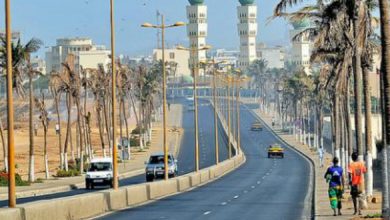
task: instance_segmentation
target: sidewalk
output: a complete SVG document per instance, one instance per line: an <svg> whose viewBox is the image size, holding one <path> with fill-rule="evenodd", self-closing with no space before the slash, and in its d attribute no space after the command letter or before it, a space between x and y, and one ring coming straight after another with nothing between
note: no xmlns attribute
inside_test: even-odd
<svg viewBox="0 0 390 220"><path fill-rule="evenodd" d="M150 147L143 150L145 151L140 151L138 149L131 149L131 160L118 164L119 177L120 179L129 177L139 175L144 173L144 162L147 161L150 155L155 152L162 152L163 135L162 132L162 122L159 121L154 123L152 131L152 139ZM17 198L42 195L68 191L77 188L84 188L84 176L77 176L79 177L59 178L46 180L42 183L36 183L29 186L20 187L16 187L16 194ZM182 105L171 104L171 109L168 113L168 144L170 152L177 154L179 150L180 141L183 133L181 126L182 118ZM0 200L4 200L8 199L8 187L0 187Z"/></svg>
<svg viewBox="0 0 390 220"><path fill-rule="evenodd" d="M328 196L328 185L325 180L323 176L326 171L327 167L331 165L332 155L327 152L324 158L324 167L320 168L318 157L316 150L312 150L306 145L301 144L299 141L295 140L295 136L288 133L283 132L280 126L272 127L272 115L262 112L258 109L254 109L254 113L258 116L283 140L293 147L307 156L312 159L315 165L315 184L315 218L320 220L335 219L339 220L348 219L359 219L358 216L353 216L353 207L348 188L344 194L342 216L333 216L333 212L330 207ZM362 211L363 215L381 213L381 203L374 204L372 203L368 203L369 209ZM374 196L378 198L381 192L374 192ZM249 103L254 104L251 102L243 102L249 104Z"/></svg>

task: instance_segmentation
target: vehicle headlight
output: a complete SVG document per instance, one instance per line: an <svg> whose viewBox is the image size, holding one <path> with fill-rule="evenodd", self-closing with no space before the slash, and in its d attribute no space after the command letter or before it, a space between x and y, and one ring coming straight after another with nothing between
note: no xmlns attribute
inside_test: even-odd
<svg viewBox="0 0 390 220"><path fill-rule="evenodd" d="M88 179L92 178L91 177L91 175L87 174L86 177Z"/></svg>
<svg viewBox="0 0 390 220"><path fill-rule="evenodd" d="M112 177L111 174L107 174L107 176L106 176L108 179Z"/></svg>

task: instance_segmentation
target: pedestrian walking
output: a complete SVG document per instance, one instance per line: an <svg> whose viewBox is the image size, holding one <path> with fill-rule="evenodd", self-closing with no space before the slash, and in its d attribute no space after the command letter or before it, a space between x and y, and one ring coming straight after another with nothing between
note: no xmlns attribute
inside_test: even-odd
<svg viewBox="0 0 390 220"><path fill-rule="evenodd" d="M324 150L322 146L320 146L319 150L318 148L318 153L320 165L321 169L324 165Z"/></svg>
<svg viewBox="0 0 390 220"><path fill-rule="evenodd" d="M168 111L170 111L170 105L171 105L169 101L168 103Z"/></svg>
<svg viewBox="0 0 390 220"><path fill-rule="evenodd" d="M359 161L358 160L358 156L357 152L353 152L351 156L353 162L350 163L348 167L349 181L350 187L351 185L351 196L353 201L354 209L354 215L358 214L361 215L361 211L363 202L359 200L362 200L364 184L363 174L367 172L366 168L363 162ZM360 205L358 204L361 203Z"/></svg>
<svg viewBox="0 0 390 220"><path fill-rule="evenodd" d="M336 156L333 159L333 165L328 168L324 176L327 182L329 182L328 195L329 195L330 205L334 212L334 216L341 215L342 215L341 211L342 207L341 199L343 194L344 188L344 183L343 170L339 165L339 160Z"/></svg>
<svg viewBox="0 0 390 220"><path fill-rule="evenodd" d="M56 135L59 135L60 133L60 126L57 122L55 126Z"/></svg>

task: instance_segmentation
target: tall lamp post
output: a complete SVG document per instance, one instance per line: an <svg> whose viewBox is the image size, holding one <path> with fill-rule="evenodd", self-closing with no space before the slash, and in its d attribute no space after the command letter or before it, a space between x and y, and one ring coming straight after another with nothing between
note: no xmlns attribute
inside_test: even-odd
<svg viewBox="0 0 390 220"><path fill-rule="evenodd" d="M197 77L199 69L199 63L197 62L198 63L193 63L192 67L193 77L193 83L194 103L194 107L195 109L194 114L195 134L195 172L199 171L199 149L198 128L198 114L197 93ZM190 52L193 56L191 57L195 57L195 53L199 51L212 49L211 48L211 46L207 45L206 46L199 48L196 47L186 48L182 46L178 46L177 49L179 50L183 50L190 51Z"/></svg>
<svg viewBox="0 0 390 220"><path fill-rule="evenodd" d="M162 61L163 83L163 139L164 161L164 180L168 180L169 176L168 175L168 154L167 133L167 106L166 87L167 87L166 83L165 51L165 29L175 27L183 26L186 24L183 22L177 22L171 25L165 25L165 19L164 15L161 15L161 25L154 25L149 23L145 23L141 25L141 27L148 28L154 28L161 29L162 45Z"/></svg>
<svg viewBox="0 0 390 220"><path fill-rule="evenodd" d="M219 149L218 130L218 119L217 110L218 106L217 101L216 95L217 97L216 79L218 72L217 73L218 64L226 63L224 62L226 61L216 62L215 61L213 58L211 62L200 62L206 65L209 65L213 67L213 93L214 113L214 120L215 146L215 156L216 164L219 164Z"/></svg>
<svg viewBox="0 0 390 220"><path fill-rule="evenodd" d="M11 39L12 41L11 34L11 21L10 0L6 0L5 2L6 38L7 63L7 101L8 131L8 167L9 171L8 178L9 181L8 186L8 204L10 208L14 208L16 206L15 185L15 171L14 150L14 133L13 96L12 89L13 91L12 84L13 86L12 78L13 80L12 71L12 54Z"/></svg>
<svg viewBox="0 0 390 220"><path fill-rule="evenodd" d="M110 0L110 15L111 37L111 58L112 86L112 90L111 94L112 98L112 150L113 156L112 154L113 166L113 187L114 189L118 189L118 179L117 160L117 156L116 135L116 122L115 118L116 114L116 73L115 52L115 32L114 11L114 0Z"/></svg>

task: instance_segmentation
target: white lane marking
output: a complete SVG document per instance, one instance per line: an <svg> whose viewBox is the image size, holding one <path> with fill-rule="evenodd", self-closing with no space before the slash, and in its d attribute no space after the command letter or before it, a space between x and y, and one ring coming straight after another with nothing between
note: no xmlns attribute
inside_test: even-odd
<svg viewBox="0 0 390 220"><path fill-rule="evenodd" d="M262 179L265 179L265 176L263 176Z"/></svg>
<svg viewBox="0 0 390 220"><path fill-rule="evenodd" d="M257 180L257 184L260 184L262 182L258 181Z"/></svg>
<svg viewBox="0 0 390 220"><path fill-rule="evenodd" d="M207 211L203 213L203 215L207 215L211 213L211 211Z"/></svg>
<svg viewBox="0 0 390 220"><path fill-rule="evenodd" d="M240 197L239 196L237 195L232 198L236 199Z"/></svg>
<svg viewBox="0 0 390 220"><path fill-rule="evenodd" d="M254 187L256 186L251 186L252 189L256 188Z"/></svg>
<svg viewBox="0 0 390 220"><path fill-rule="evenodd" d="M223 205L223 206L227 204L227 202L222 202L221 205Z"/></svg>
<svg viewBox="0 0 390 220"><path fill-rule="evenodd" d="M244 190L243 193L245 193L245 194L249 192L246 190Z"/></svg>

